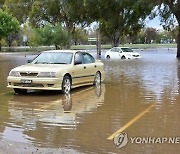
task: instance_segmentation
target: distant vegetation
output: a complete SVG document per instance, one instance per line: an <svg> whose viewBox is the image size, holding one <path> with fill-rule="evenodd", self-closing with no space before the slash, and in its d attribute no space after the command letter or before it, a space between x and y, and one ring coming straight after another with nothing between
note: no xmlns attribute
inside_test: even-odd
<svg viewBox="0 0 180 154"><path fill-rule="evenodd" d="M19 31L20 27L18 20L5 10L4 12L1 8L0 10L0 52L1 50L1 45L2 43L6 44L6 41L2 40L4 37L8 37L10 34L15 33ZM12 42L14 45L15 43L14 41L14 43Z"/></svg>
<svg viewBox="0 0 180 154"><path fill-rule="evenodd" d="M159 43L163 44L172 43L177 43L177 57L180 57L180 30L179 26L180 20L180 1L174 0L169 1L165 0L148 0L144 1L140 0L123 0L119 1L115 0L80 0L76 1L72 0L29 0L31 1L23 0L0 0L0 7L4 10L8 10L7 14L13 14L17 19L21 25L21 29L19 33L8 33L1 37L1 44L4 46L21 46L21 45L34 47L42 45L54 45L56 49L61 48L69 48L73 45L93 45L97 42L88 42L88 37L100 38L101 44L111 44L111 46L117 46L128 43L131 44L150 44ZM144 28L145 20L148 16L152 19L159 14L165 31L161 31L151 28ZM90 26L93 22L95 26ZM177 22L177 26L173 24Z"/></svg>

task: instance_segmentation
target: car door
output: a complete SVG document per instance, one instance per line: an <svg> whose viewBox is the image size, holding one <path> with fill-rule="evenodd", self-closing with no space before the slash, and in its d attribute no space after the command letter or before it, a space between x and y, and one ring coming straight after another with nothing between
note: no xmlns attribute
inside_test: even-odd
<svg viewBox="0 0 180 154"><path fill-rule="evenodd" d="M119 52L118 48L115 47L111 49L111 53L110 57L114 59L120 58L118 57L120 56L118 50Z"/></svg>
<svg viewBox="0 0 180 154"><path fill-rule="evenodd" d="M95 75L97 71L97 65L95 64L95 60L93 56L88 53L83 53L84 64L86 71L86 78L85 79L86 83L93 83Z"/></svg>
<svg viewBox="0 0 180 154"><path fill-rule="evenodd" d="M121 49L121 48L116 48L116 50L118 54L118 55L120 59L123 55L123 53Z"/></svg>
<svg viewBox="0 0 180 154"><path fill-rule="evenodd" d="M77 86L81 84L83 84L87 81L85 80L86 74L86 66L85 66L83 57L82 52L77 52L76 54L75 52L74 60L74 64L72 74L72 84L73 86Z"/></svg>

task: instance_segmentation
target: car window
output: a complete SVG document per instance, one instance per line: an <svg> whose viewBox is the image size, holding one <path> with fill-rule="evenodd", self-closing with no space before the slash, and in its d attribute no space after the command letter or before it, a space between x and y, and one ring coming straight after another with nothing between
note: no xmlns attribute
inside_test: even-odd
<svg viewBox="0 0 180 154"><path fill-rule="evenodd" d="M112 52L116 52L116 48L112 48L111 51Z"/></svg>
<svg viewBox="0 0 180 154"><path fill-rule="evenodd" d="M73 61L72 60L73 53L67 52L44 52L42 53L38 56L38 57L34 59L32 63L37 64L69 64Z"/></svg>
<svg viewBox="0 0 180 154"><path fill-rule="evenodd" d="M119 48L114 48L110 50L113 52L119 52Z"/></svg>
<svg viewBox="0 0 180 154"><path fill-rule="evenodd" d="M84 62L83 56L81 52L77 52L75 55L75 57L74 61L77 62L78 62L79 65L79 63L83 64Z"/></svg>
<svg viewBox="0 0 180 154"><path fill-rule="evenodd" d="M134 51L130 48L121 48L123 52L132 52Z"/></svg>
<svg viewBox="0 0 180 154"><path fill-rule="evenodd" d="M121 52L120 48L116 48L116 52Z"/></svg>
<svg viewBox="0 0 180 154"><path fill-rule="evenodd" d="M84 53L83 55L84 61L84 63L87 63L85 64L90 63L94 63L95 61L94 57L87 53Z"/></svg>

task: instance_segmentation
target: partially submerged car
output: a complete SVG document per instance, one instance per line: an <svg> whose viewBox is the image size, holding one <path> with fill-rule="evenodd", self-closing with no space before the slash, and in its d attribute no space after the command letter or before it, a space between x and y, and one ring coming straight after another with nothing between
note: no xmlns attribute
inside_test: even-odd
<svg viewBox="0 0 180 154"><path fill-rule="evenodd" d="M86 52L71 50L53 50L49 51L45 51L35 58L31 63L17 67L11 70L7 79L8 87L14 89L15 93L21 94L26 92L31 89L36 90L60 90L64 93L69 93L71 90L73 88L86 85L96 85L101 83L104 79L105 74L104 71L104 67L103 63L99 60L95 60L93 56Z"/></svg>
<svg viewBox="0 0 180 154"><path fill-rule="evenodd" d="M113 47L113 48L107 51L105 55L105 58L108 59L130 59L137 58L141 58L141 56L138 52L134 52L131 48L127 47Z"/></svg>

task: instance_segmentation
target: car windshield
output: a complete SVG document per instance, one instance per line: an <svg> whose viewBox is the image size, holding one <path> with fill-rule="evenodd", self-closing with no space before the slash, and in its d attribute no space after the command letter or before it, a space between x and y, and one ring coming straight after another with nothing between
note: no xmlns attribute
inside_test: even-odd
<svg viewBox="0 0 180 154"><path fill-rule="evenodd" d="M132 52L134 51L130 48L122 48L120 49L124 52Z"/></svg>
<svg viewBox="0 0 180 154"><path fill-rule="evenodd" d="M44 52L42 53L36 58L31 62L34 64L70 64L72 60L73 54L74 53L68 52Z"/></svg>

